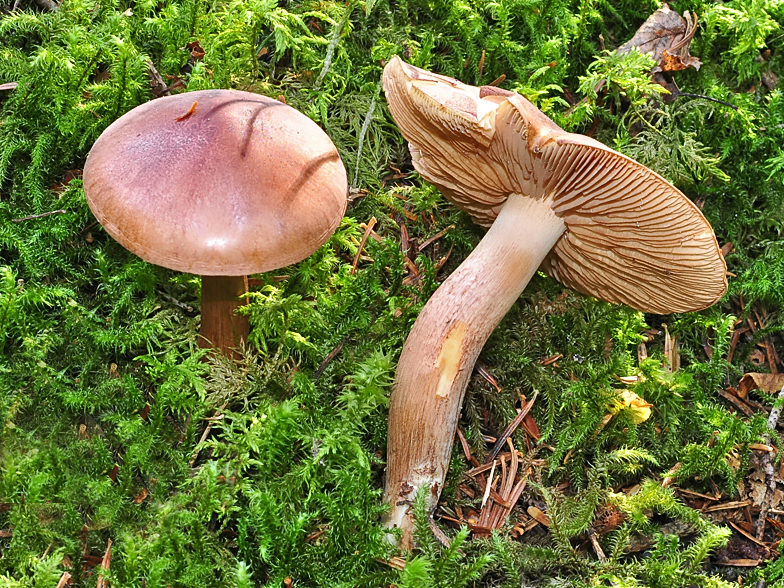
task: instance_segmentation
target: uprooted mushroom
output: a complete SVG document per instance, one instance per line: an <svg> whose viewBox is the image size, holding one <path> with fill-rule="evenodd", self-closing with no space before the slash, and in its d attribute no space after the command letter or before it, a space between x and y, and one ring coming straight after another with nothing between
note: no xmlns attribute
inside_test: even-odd
<svg viewBox="0 0 784 588"><path fill-rule="evenodd" d="M129 250L150 263L202 276L202 343L231 356L248 334L248 318L235 313L247 288L247 275L280 268L306 258L325 242L336 229L346 209L348 189L346 171L330 138L309 117L278 101L253 93L210 89L151 100L129 112L110 125L92 147L84 169L84 189L89 206L108 233Z"/></svg>
<svg viewBox="0 0 784 588"><path fill-rule="evenodd" d="M401 547L411 548L412 528L410 504L418 490L424 486L431 508L435 508L445 477L462 400L473 366L486 340L539 268L565 285L602 300L626 304L638 310L663 314L708 308L726 292L726 267L711 227L695 205L658 174L590 138L565 132L522 96L496 87L473 87L414 67L395 57L385 66L383 82L391 113L408 142L415 169L488 231L478 246L430 298L418 318L402 350L390 405L386 497L391 509L386 524L402 528Z"/></svg>

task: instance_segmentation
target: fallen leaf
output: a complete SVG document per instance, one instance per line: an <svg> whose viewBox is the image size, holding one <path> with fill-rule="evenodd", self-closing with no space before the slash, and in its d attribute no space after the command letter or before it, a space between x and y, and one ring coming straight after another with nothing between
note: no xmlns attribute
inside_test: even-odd
<svg viewBox="0 0 784 588"><path fill-rule="evenodd" d="M628 53L636 46L642 54L651 53L660 68L652 71L679 71L691 66L698 70L702 64L699 59L689 55L689 46L698 26L695 18L694 21L688 11L684 13L685 19L676 12L671 10L665 3L662 8L655 11L643 24L631 39L618 48L617 53L622 54Z"/></svg>
<svg viewBox="0 0 784 588"><path fill-rule="evenodd" d="M190 51L191 57L194 61L202 59L206 54L202 47L201 48L200 43L198 40L186 44L186 48Z"/></svg>
<svg viewBox="0 0 784 588"><path fill-rule="evenodd" d="M604 427L612 418L616 414L622 410L627 410L630 420L635 424L640 424L646 421L650 417L652 405L630 390L624 389L620 391L620 398L616 398L614 404L608 407L609 413L603 419L599 429Z"/></svg>
<svg viewBox="0 0 784 588"><path fill-rule="evenodd" d="M749 497L753 502L754 506L761 506L765 500L767 489L764 472L759 469L755 469L748 478L751 488L749 492Z"/></svg>
<svg viewBox="0 0 784 588"><path fill-rule="evenodd" d="M771 394L780 392L784 386L784 374L756 373L747 373L741 379L738 388L738 395L745 399L749 391L758 389Z"/></svg>
<svg viewBox="0 0 784 588"><path fill-rule="evenodd" d="M628 53L636 46L642 54L651 54L657 65L651 70L652 80L669 91L671 95L665 95L664 101L673 102L681 92L671 76L671 72L681 71L693 66L698 71L702 62L689 54L689 47L697 28L697 20L690 15L688 11L684 12L685 19L673 10L665 3L663 7L655 11L642 25L631 39L618 48L617 53L622 55Z"/></svg>

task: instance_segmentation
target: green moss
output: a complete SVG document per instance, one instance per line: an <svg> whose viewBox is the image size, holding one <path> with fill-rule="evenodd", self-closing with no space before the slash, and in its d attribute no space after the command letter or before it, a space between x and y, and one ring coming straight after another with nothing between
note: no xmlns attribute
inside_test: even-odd
<svg viewBox="0 0 784 588"><path fill-rule="evenodd" d="M94 560L114 541L109 581L118 586L281 586L287 576L298 586L520 586L521 578L567 585L725 585L701 566L728 537L655 483L678 462L677 483L705 491L713 482L732 496L748 465L748 446L765 431L765 415L750 418L734 413L717 392L749 370L753 348L766 337L781 343L784 272L784 97L763 83L769 73L784 74L784 7L774 0L688 1L676 9L693 11L703 24L691 48L704 67L675 74L682 90L731 102L737 110L685 96L666 106L646 74L648 59L634 54L621 59L608 52L629 38L658 3L591 0L399 0L329 1L67 0L53 13L23 0L18 11L0 13L0 83L18 82L18 89L0 91L0 525L0 585L55 585L66 569L81 587L96 583ZM476 456L485 454L483 435L496 434L513 418L521 394L541 393L532 413L544 436L525 501L547 505L554 527L534 539L512 540L506 529L478 542L457 531L449 548L436 544L426 524L418 528L419 550L401 573L380 562L392 553L380 525L387 405L397 355L423 303L480 239L481 232L411 171L406 145L387 111L379 83L383 60L399 52L416 64L476 84L500 83L525 95L568 130L585 131L653 167L701 204L722 245L729 241L730 294L713 309L674 317L646 315L565 291L558 283L539 274L490 339L480 358L501 385L500 393L477 375L468 389L461 425ZM253 330L244 359L237 364L209 358L197 347L199 279L148 265L124 250L93 223L78 174L93 140L118 116L153 97L148 78L151 62L169 85L180 79L188 90L233 87L281 97L321 124L339 148L354 191L347 217L331 240L312 257L292 267L261 276L246 308ZM626 555L628 538L672 520L689 521L698 531L691 543L663 535L644 558ZM597 516L609 507L627 514L624 525L600 539L609 558L603 563L578 548ZM654 405L650 419L638 424L628 409L605 418L625 387ZM681 344L682 369L667 372L661 335L649 342L645 330L665 324ZM437 243L412 256L422 276L409 284L400 226L418 244L453 225ZM456 449L444 498L477 509L479 501L457 496L464 459ZM765 327L736 343L732 361L727 360L736 319L755 318L763 312ZM368 239L355 272L352 267L366 223L373 216L381 240ZM780 560L755 576L780 581ZM197 40L205 55L196 60L186 45ZM628 497L617 490L640 482L641 492ZM636 346L646 340L649 359L639 362ZM515 447L525 447L524 432L515 432Z"/></svg>

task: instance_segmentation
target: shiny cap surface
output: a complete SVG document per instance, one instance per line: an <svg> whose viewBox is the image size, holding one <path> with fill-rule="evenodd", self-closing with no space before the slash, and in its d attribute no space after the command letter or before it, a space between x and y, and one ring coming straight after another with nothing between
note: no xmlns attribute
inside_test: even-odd
<svg viewBox="0 0 784 588"><path fill-rule="evenodd" d="M334 144L319 126L299 111L266 96L231 90L211 90L186 93L152 100L125 114L107 128L91 149L84 168L84 189L89 206L108 233L126 248L147 261L171 269L203 275L244 275L278 269L306 258L326 241L337 227L346 209L348 190L346 173Z"/></svg>

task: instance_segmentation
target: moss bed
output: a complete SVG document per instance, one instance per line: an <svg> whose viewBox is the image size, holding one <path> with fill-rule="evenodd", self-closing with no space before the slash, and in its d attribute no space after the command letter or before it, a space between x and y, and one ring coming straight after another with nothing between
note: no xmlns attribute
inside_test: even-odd
<svg viewBox="0 0 784 588"><path fill-rule="evenodd" d="M197 586L439 586L783 586L784 481L779 474L779 434L767 427L779 390L740 384L743 375L784 372L784 80L784 4L781 0L679 1L671 9L696 16L699 27L689 49L703 64L667 74L685 95L663 95L646 56L614 53L661 4L653 0L301 0L0 0L0 586L192 587ZM481 461L522 402L538 391L531 415L542 439L519 427L511 438L522 454L527 485L506 523L483 537L464 526L481 512L481 497L460 443L456 443L447 484L432 524L418 502L418 550L396 554L380 528L388 398L400 349L424 302L478 242L483 232L415 173L405 144L389 114L380 86L382 63L395 53L420 66L477 85L495 83L526 96L567 131L585 133L641 161L673 182L700 207L714 228L729 268L729 292L718 305L700 312L666 316L647 315L574 293L539 273L488 341L467 391L460 427L470 453ZM316 254L290 268L252 277L249 299L250 339L239 362L210 358L198 346L200 279L146 264L113 241L96 222L85 201L80 175L87 153L103 129L128 110L163 93L232 87L284 100L316 121L336 143L348 171L352 200L339 230ZM647 421L619 403L625 388L654 405ZM376 235L359 248L372 218Z"/></svg>

